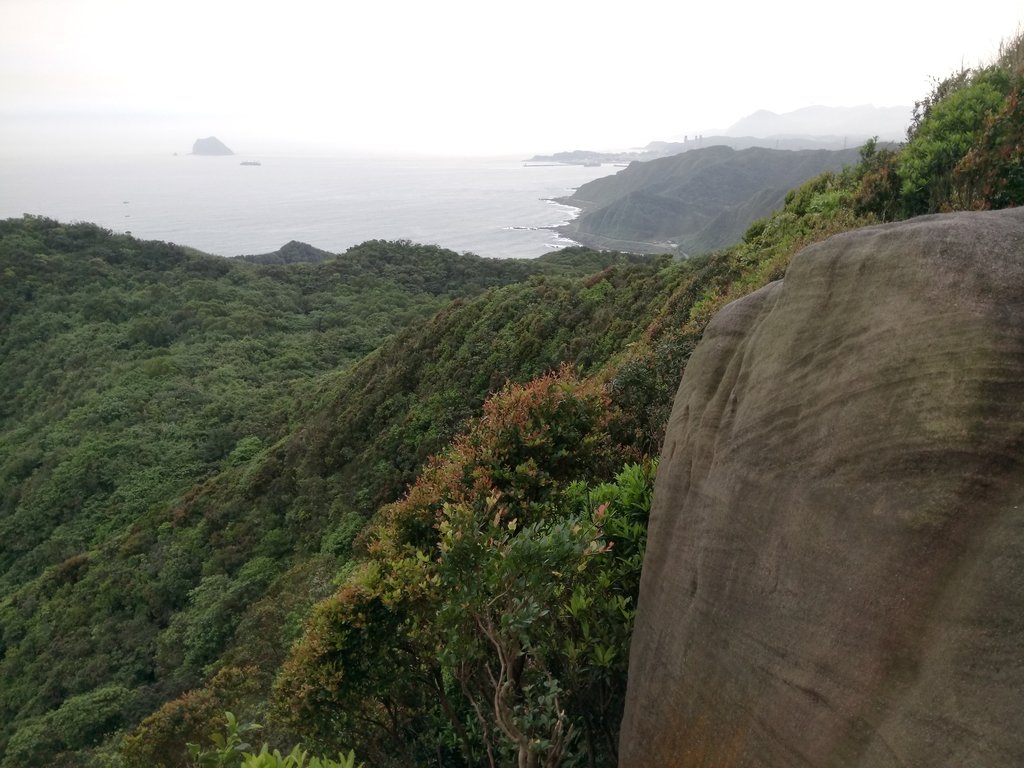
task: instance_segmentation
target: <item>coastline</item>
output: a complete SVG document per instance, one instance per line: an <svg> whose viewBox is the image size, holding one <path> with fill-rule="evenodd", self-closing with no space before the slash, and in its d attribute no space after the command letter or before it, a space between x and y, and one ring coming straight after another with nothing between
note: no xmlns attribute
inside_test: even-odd
<svg viewBox="0 0 1024 768"><path fill-rule="evenodd" d="M583 213L583 209L573 200L572 195L559 197L540 199L546 203L560 206L571 209L566 220L558 224L537 227L536 229L555 233L555 242L550 243L551 249L556 249L581 246L592 247L573 236L575 229L574 221Z"/></svg>
<svg viewBox="0 0 1024 768"><path fill-rule="evenodd" d="M565 223L543 228L553 231L561 238L573 244L599 250L655 255L666 254L675 255L679 252L677 244L670 242L655 243L643 241L620 240L582 232L577 222L580 216L594 205L588 201L578 200L571 195L547 200L576 210L576 212Z"/></svg>
<svg viewBox="0 0 1024 768"><path fill-rule="evenodd" d="M669 254L674 256L679 252L676 244L668 242L662 243L654 243L639 241L618 240L580 232L575 225L569 224L551 228L562 237L583 246L596 250L618 251L630 253L653 255Z"/></svg>
<svg viewBox="0 0 1024 768"><path fill-rule="evenodd" d="M335 254L371 239L407 239L493 258L535 258L553 250L579 244L557 228L579 213L564 197L582 185L615 169L562 166L523 168L519 161L506 158L456 158L274 157L257 169L240 167L238 157L207 158L162 156L25 160L0 166L0 218L17 217L27 212L63 221L89 221L116 232L131 231L136 238L177 243L223 257L273 252L294 239Z"/></svg>

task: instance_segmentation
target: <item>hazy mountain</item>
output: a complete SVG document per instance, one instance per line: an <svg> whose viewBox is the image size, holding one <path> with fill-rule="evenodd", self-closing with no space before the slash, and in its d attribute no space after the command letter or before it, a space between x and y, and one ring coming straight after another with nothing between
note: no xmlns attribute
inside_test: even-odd
<svg viewBox="0 0 1024 768"><path fill-rule="evenodd" d="M717 134L686 136L683 141L653 141L646 146L644 152L632 159L647 160L713 146L724 146L737 150L747 149L753 147L787 150L812 150L817 149L838 150L861 144L867 137L861 138L849 136L755 136L747 135L739 136Z"/></svg>
<svg viewBox="0 0 1024 768"><path fill-rule="evenodd" d="M834 137L840 140L844 137L865 139L875 136L884 141L898 141L904 139L911 116L912 108L908 106L880 107L865 105L850 107L832 107L816 105L780 114L765 110L760 110L741 119L724 131L728 136L787 137Z"/></svg>
<svg viewBox="0 0 1024 768"><path fill-rule="evenodd" d="M525 162L551 162L582 165L652 160L712 146L724 146L739 150L755 147L788 150L826 149L837 150L858 146L873 136L884 142L904 140L913 108L906 106L884 107L865 105L850 107L832 107L816 105L780 114L765 110L759 110L741 119L728 128L707 135L697 134L676 135L669 140L654 140L639 150L608 152L588 150L574 150L545 155L536 155Z"/></svg>

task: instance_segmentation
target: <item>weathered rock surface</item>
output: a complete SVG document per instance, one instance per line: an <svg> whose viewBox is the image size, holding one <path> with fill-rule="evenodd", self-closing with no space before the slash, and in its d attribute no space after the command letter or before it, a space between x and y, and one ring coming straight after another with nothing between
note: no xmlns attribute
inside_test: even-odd
<svg viewBox="0 0 1024 768"><path fill-rule="evenodd" d="M687 367L672 413L658 478L633 645L620 755L622 768L858 766L1024 766L1024 208L1009 211L935 216L848 233L807 249L794 260L785 279L729 306L716 317Z"/></svg>

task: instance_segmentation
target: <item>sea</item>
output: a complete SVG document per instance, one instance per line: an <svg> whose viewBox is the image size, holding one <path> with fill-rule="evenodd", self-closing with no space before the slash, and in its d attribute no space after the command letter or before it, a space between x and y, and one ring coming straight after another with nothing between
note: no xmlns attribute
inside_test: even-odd
<svg viewBox="0 0 1024 768"><path fill-rule="evenodd" d="M468 158L361 156L302 157L286 156L204 156L167 154L152 156L0 159L0 219L32 214L69 222L86 221L143 239L165 240L222 256L267 253L294 239L334 253L370 239L406 239L488 257L532 258L573 243L550 229L571 220L579 210L553 201L591 180L621 170L608 164L598 167L532 164L514 157Z"/></svg>

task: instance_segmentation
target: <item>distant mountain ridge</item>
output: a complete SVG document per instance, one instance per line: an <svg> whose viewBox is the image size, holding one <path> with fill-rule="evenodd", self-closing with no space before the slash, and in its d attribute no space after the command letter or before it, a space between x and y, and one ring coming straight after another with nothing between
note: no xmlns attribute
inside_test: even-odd
<svg viewBox="0 0 1024 768"><path fill-rule="evenodd" d="M786 136L776 135L764 137L716 134L708 136L698 135L684 137L684 141L664 141L658 140L650 142L642 149L616 152L606 152L587 150L575 150L558 152L548 155L535 155L525 160L525 164L554 164L575 165L628 164L632 162L645 162L713 146L723 146L738 150L756 147L797 151L802 150L838 150L862 143L862 138L843 136ZM864 141L871 136L863 136Z"/></svg>
<svg viewBox="0 0 1024 768"><path fill-rule="evenodd" d="M730 136L758 136L772 138L815 137L820 140L849 138L849 140L864 139L876 136L883 141L903 140L911 118L911 106L877 107L865 105L850 107L832 107L816 105L779 114L766 110L759 110L741 119L728 128L724 133Z"/></svg>
<svg viewBox="0 0 1024 768"><path fill-rule="evenodd" d="M903 141L911 118L912 108L908 106L878 107L863 105L851 107L833 107L816 105L779 114L768 110L759 110L741 119L728 128L704 134L677 135L668 140L653 140L641 149L606 152L580 149L533 156L526 163L557 163L587 165L651 160L713 146L726 146L738 150L754 147L790 150L822 149L837 150L858 146L873 137L883 142Z"/></svg>

